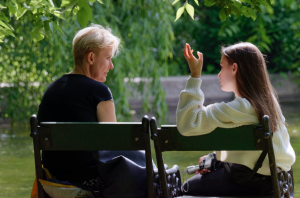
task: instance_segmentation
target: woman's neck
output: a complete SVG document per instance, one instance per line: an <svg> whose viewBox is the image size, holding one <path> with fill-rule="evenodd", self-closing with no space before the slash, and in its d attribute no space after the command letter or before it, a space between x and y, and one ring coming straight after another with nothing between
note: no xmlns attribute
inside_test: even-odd
<svg viewBox="0 0 300 198"><path fill-rule="evenodd" d="M92 77L91 76L87 69L85 69L85 67L75 65L74 69L69 73L67 74L75 74L84 75L88 77Z"/></svg>

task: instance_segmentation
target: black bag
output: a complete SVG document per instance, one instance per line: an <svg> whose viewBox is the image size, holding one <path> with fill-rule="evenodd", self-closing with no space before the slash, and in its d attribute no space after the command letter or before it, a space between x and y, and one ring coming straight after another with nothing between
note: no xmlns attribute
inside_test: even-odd
<svg viewBox="0 0 300 198"><path fill-rule="evenodd" d="M98 159L98 171L99 179L102 183L102 187L99 192L100 197L111 198L140 198L147 197L147 185L146 164L145 153L142 151L100 151L94 156Z"/></svg>
<svg viewBox="0 0 300 198"><path fill-rule="evenodd" d="M240 184L248 182L251 180L255 181L256 180L261 180L270 179L270 177L264 176L256 176L259 174L256 174L259 168L261 168L264 160L267 154L267 150L263 150L253 169L253 170L243 165L232 163L225 162L224 165L224 166L229 173L231 177L236 183L240 183Z"/></svg>
<svg viewBox="0 0 300 198"><path fill-rule="evenodd" d="M254 182L261 180L266 180L266 179L271 181L271 177L269 176L265 176L257 174L253 174L253 170L245 166L240 164L228 163L224 163L225 168L226 168L234 182L240 184L246 183L251 181ZM229 172L227 167L229 167L230 171Z"/></svg>

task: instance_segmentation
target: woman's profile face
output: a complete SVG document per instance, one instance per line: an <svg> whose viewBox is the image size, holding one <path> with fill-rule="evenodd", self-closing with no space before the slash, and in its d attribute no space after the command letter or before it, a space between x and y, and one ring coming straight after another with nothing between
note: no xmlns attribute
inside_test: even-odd
<svg viewBox="0 0 300 198"><path fill-rule="evenodd" d="M223 55L220 62L221 70L218 75L220 82L221 89L226 92L235 92L236 88L236 81L235 72L233 69L233 65L230 65L227 60L227 58Z"/></svg>
<svg viewBox="0 0 300 198"><path fill-rule="evenodd" d="M107 47L100 50L99 54L95 54L95 59L91 68L91 78L100 82L105 82L106 80L107 72L108 74L109 70L114 68L112 61L113 51L111 47Z"/></svg>

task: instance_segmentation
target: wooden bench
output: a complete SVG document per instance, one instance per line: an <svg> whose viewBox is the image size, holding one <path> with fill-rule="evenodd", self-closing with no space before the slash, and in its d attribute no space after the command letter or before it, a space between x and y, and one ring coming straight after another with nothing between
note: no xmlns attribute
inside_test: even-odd
<svg viewBox="0 0 300 198"><path fill-rule="evenodd" d="M188 136L182 136L178 131L176 125L164 125L157 129L157 124L155 118L150 119L151 137L154 141L154 145L156 154L158 170L160 180L162 189L162 197L165 198L180 197L177 192L171 192L170 185L167 185L167 179L162 156L162 152L169 151L206 151L213 150L217 151L224 150L247 150L251 151L256 150L267 150L269 161L272 181L272 185L274 190L274 198L287 197L285 198L294 197L294 189L293 172L292 168L289 172L278 172L275 161L275 158L270 130L269 120L269 116L264 116L262 125L257 125L243 126L229 129L217 128L211 133L204 135L186 137ZM273 196L265 196L265 198L273 198ZM188 198L193 196L180 196Z"/></svg>
<svg viewBox="0 0 300 198"><path fill-rule="evenodd" d="M153 198L153 172L151 151L149 129L149 118L146 116L143 117L142 122L117 122L113 123L83 122L62 123L54 122L41 122L39 126L36 116L32 115L30 120L31 128L31 132L30 136L33 138L35 162L37 181L40 179L46 179L42 166L40 151L70 151L79 150L83 151L104 150L145 150L147 178L148 198ZM38 198L45 198L49 197L43 189L42 185L38 181Z"/></svg>

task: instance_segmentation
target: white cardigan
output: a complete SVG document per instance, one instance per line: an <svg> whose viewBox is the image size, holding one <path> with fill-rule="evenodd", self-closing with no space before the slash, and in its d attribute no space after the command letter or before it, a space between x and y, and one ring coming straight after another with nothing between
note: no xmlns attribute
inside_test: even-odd
<svg viewBox="0 0 300 198"><path fill-rule="evenodd" d="M185 136L192 136L203 135L212 132L216 127L225 128L232 128L244 125L259 124L259 121L255 110L247 99L239 97L235 98L233 101L226 103L222 102L213 104L207 106L203 106L204 100L204 94L200 88L202 80L199 78L194 78L190 77L187 81L186 88L180 94L180 98L176 113L177 127L180 133ZM295 153L290 143L290 137L284 124L285 123L280 123L277 131L273 133L273 138L272 138L276 161L277 166L286 171L290 170L295 161ZM262 151L217 151L217 158L222 161L241 164L253 169ZM259 174L270 175L268 157L266 157L261 168L258 171ZM278 106L283 122L285 119L282 114L279 105Z"/></svg>

